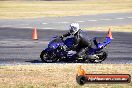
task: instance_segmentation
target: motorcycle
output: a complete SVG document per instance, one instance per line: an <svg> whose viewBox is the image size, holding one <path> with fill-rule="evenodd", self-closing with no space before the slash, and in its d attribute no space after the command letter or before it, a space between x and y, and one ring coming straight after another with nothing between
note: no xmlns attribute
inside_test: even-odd
<svg viewBox="0 0 132 88"><path fill-rule="evenodd" d="M56 36L53 40L49 42L48 47L41 52L40 57L43 63L44 62L49 63L63 61L72 61L72 62L76 61L77 62L81 60L77 59L76 60L76 56L77 52L76 51L71 49L71 47L72 47L74 43L74 39L73 37L69 38L68 38L64 40L61 38ZM92 48L88 51L87 52L85 55L85 59L84 57L81 61L81 62L85 61L84 62L96 63L100 63L106 59L108 55L108 53L106 49L106 46L111 42L111 38L109 37L103 37L105 38L99 37L94 37L94 38L90 40L91 44L92 44Z"/></svg>

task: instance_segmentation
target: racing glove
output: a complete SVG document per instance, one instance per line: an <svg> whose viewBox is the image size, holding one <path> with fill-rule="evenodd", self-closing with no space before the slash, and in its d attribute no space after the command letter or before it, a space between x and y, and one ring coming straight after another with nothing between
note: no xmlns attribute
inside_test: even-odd
<svg viewBox="0 0 132 88"><path fill-rule="evenodd" d="M58 37L61 38L63 40L64 37L62 36L64 35Z"/></svg>

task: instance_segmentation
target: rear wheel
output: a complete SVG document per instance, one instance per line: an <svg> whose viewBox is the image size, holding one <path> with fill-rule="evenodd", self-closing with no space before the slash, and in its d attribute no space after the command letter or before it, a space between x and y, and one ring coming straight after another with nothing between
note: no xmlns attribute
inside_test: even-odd
<svg viewBox="0 0 132 88"><path fill-rule="evenodd" d="M99 58L93 59L88 60L92 63L100 63L106 59L108 55L106 51L101 51L96 54L95 55Z"/></svg>
<svg viewBox="0 0 132 88"><path fill-rule="evenodd" d="M49 54L45 51L43 50L40 55L41 60L44 62L50 63L58 61L57 60L57 58L55 54L54 53L50 54L52 53Z"/></svg>

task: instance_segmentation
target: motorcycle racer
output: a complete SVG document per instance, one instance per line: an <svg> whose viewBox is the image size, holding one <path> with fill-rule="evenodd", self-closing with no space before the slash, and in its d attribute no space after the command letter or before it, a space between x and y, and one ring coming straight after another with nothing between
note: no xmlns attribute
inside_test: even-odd
<svg viewBox="0 0 132 88"><path fill-rule="evenodd" d="M83 30L79 29L79 24L77 23L72 23L71 25L70 23L69 30L69 31L61 36L59 37L63 39L65 37L67 37L73 35L74 37L74 44L72 48L72 50L76 50L77 52L76 56L77 54L77 59L81 59L85 58L85 54L91 47L91 42L83 36L82 31Z"/></svg>

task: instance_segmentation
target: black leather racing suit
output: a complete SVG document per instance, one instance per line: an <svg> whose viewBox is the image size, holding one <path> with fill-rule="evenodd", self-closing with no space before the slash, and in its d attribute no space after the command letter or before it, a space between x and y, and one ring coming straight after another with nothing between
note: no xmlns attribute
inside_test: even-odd
<svg viewBox="0 0 132 88"><path fill-rule="evenodd" d="M78 32L74 34L74 37L75 41L73 46L72 49L77 51L77 58L84 58L85 57L85 53L91 48L91 43L88 39L87 41L86 38L85 39L81 32L82 31L80 28ZM65 37L72 35L70 33L70 32L67 33L61 36L62 38Z"/></svg>

